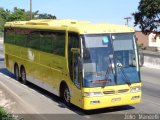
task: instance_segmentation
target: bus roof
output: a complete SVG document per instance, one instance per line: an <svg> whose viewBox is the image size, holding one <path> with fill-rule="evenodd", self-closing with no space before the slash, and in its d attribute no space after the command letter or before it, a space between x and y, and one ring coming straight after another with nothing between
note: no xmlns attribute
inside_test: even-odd
<svg viewBox="0 0 160 120"><path fill-rule="evenodd" d="M94 24L88 21L69 20L61 20L45 19L42 19L38 20L22 21L6 22L5 27L13 27L26 28L39 29L43 29L60 30L68 30L74 32L78 32L80 34L91 34L108 33L119 33L134 32L134 29L130 27L123 25L108 24L104 23Z"/></svg>

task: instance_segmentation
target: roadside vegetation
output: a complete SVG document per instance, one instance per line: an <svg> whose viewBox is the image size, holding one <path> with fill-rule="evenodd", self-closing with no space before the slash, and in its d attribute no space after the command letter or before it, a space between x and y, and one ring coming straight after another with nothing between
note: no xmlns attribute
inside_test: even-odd
<svg viewBox="0 0 160 120"><path fill-rule="evenodd" d="M4 111L6 110L2 107L0 107L0 120L16 120L8 113L6 112L8 111Z"/></svg>

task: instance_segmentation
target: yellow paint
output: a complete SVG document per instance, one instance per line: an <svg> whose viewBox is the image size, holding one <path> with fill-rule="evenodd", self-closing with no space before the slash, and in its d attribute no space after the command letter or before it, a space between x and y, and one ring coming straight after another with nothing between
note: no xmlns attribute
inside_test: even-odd
<svg viewBox="0 0 160 120"><path fill-rule="evenodd" d="M71 93L71 103L75 104L75 105L80 107L80 108L88 110L93 109L103 108L107 107L125 105L139 103L141 98L141 92L134 93L130 93L130 91L129 91L125 93L117 93L108 95L104 95L101 97L93 97L91 98L87 97L83 97L83 93L86 92L101 92L109 90L114 90L116 91L122 89L129 89L131 88L127 85L122 85L110 86L106 87L86 88L78 89L71 80L69 75L68 64L67 46L68 42L68 38L67 32L69 31L76 32L80 34L84 34L113 33L121 33L134 32L134 29L122 25L102 24L93 24L87 21L65 20L33 20L29 21L7 22L4 27L32 28L36 29L55 30L65 30L66 32L66 36L65 55L64 57L48 53L43 52L28 48L25 48L18 46L5 43L4 45L5 51L5 61L7 69L13 72L15 62L16 63L18 63L19 68L22 64L24 66L26 70L26 74L33 77L34 78L40 80L44 83L50 85L59 92L59 90L60 84L62 80L66 81ZM116 102L112 102L113 97L114 98L121 98L121 100ZM131 100L132 96L140 96L140 98L135 100ZM91 101L98 101L96 100L100 101L100 103L94 104L90 104ZM132 86L141 86L141 82L136 84L132 84Z"/></svg>
<svg viewBox="0 0 160 120"><path fill-rule="evenodd" d="M24 21L12 22L8 22L4 25L7 27L14 26L12 27L29 28L46 29L67 30L66 29L70 31L78 32L80 34L86 34L109 33L119 33L130 32L134 32L134 29L124 25L119 25L109 24L103 23L105 24L93 24L87 21L68 20L32 20L30 21Z"/></svg>

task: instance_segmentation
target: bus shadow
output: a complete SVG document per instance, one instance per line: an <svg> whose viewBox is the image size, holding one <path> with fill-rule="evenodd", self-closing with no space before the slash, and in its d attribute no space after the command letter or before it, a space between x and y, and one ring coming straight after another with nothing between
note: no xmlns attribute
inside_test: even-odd
<svg viewBox="0 0 160 120"><path fill-rule="evenodd" d="M94 115L104 113L113 113L115 112L128 110L135 109L134 107L129 105L116 107L105 108L101 109L93 110L88 110L90 111L83 110L79 108L74 105L69 106L69 107L64 104L61 98L41 88L29 82L27 82L27 86L31 89L32 89L48 98L55 102L57 102L59 107L62 108L66 108L72 111L77 114L82 116L89 115ZM3 74L12 78L15 79L15 76L5 68L0 68L0 73L4 73Z"/></svg>
<svg viewBox="0 0 160 120"><path fill-rule="evenodd" d="M59 97L39 87L33 84L28 82L27 86L43 95L55 102L57 102L59 107L62 108L68 109L73 112L81 116L92 115L107 113L109 113L107 114L116 112L120 111L123 111L135 109L134 107L129 105L123 106L113 107L100 109L94 110L88 110L90 111L84 110L72 104L69 106L65 105L62 99Z"/></svg>
<svg viewBox="0 0 160 120"><path fill-rule="evenodd" d="M123 106L112 107L99 109L93 110L83 110L73 105L72 107L68 108L69 109L74 112L82 116L89 115L104 114L104 113L108 114L120 111L124 111L128 110L135 109L134 107L129 105Z"/></svg>

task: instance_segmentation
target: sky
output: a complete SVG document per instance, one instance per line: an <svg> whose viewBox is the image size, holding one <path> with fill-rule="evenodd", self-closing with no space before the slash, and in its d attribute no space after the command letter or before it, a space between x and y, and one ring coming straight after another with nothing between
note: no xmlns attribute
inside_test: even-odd
<svg viewBox="0 0 160 120"><path fill-rule="evenodd" d="M133 27L134 25L134 19L131 14L136 11L140 0L32 0L32 7L33 11L37 11L37 10L41 13L46 13L54 15L59 19L68 19L81 20L85 20L90 21L96 23L108 23L121 24L125 24L126 22L125 17L132 17L131 21L129 21L129 26ZM29 10L30 8L30 0L0 0L0 7L1 7L5 9L13 10L14 7L23 8L21 9Z"/></svg>

